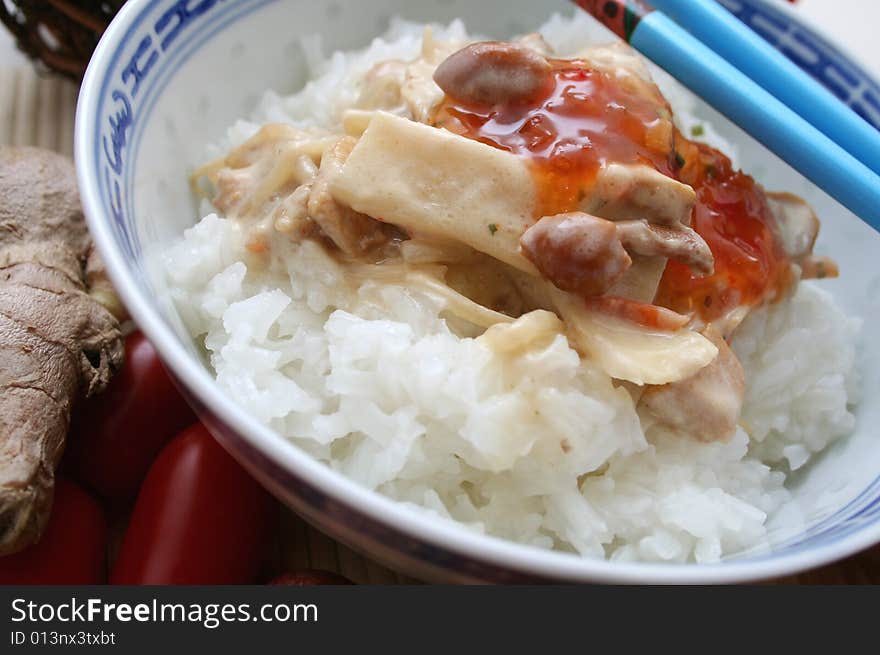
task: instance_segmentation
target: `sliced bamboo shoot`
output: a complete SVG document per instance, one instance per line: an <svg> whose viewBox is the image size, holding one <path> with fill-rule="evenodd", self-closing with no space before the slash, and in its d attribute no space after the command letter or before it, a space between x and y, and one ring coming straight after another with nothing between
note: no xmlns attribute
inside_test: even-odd
<svg viewBox="0 0 880 655"><path fill-rule="evenodd" d="M523 271L537 275L536 268L519 252L519 238L534 221L536 202L535 185L527 163L515 155L437 128L431 127L385 113L379 112L374 116L331 189L337 199L357 211L404 228L411 233L459 241Z"/></svg>
<svg viewBox="0 0 880 655"><path fill-rule="evenodd" d="M552 288L555 305L566 325L569 338L575 348L594 362L611 377L640 385L676 382L690 377L712 362L718 354L718 348L708 339L699 333L686 329L669 332L650 329L631 322L588 309L583 300Z"/></svg>
<svg viewBox="0 0 880 655"><path fill-rule="evenodd" d="M667 258L659 256L646 256L631 254L632 266L616 284L609 290L609 295L617 296L647 303L652 303L667 263Z"/></svg>

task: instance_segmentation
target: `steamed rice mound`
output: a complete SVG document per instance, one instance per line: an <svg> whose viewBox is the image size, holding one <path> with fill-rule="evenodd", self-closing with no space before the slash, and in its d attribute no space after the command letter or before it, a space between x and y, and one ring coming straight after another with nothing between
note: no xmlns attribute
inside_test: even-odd
<svg viewBox="0 0 880 655"><path fill-rule="evenodd" d="M855 322L843 315L819 286L803 283L790 299L753 312L737 331L732 346L745 367L748 387L741 427L730 443L701 443L669 433L636 412L631 396L591 363L581 359L562 336L533 343L516 358L493 350L484 339L456 335L444 315L444 298L396 284L352 281L322 248L309 240L295 246L282 237L273 242L270 261L249 255L237 224L210 212L162 257L172 295L189 333L205 347L221 388L256 418L347 477L421 511L461 523L471 529L531 545L614 559L713 562L725 555L767 544L767 517L787 501L786 471L798 468L855 425L847 406L855 400ZM362 52L321 59L316 42L304 44L317 79L289 99L269 93L252 123L238 123L219 152L251 135L264 120L331 126L356 97L357 79L378 60L416 56L423 27L396 21L387 35ZM597 27L587 18L555 18L541 31L562 54L584 46ZM465 38L461 23L438 31L438 37ZM675 107L688 122L687 107Z"/></svg>

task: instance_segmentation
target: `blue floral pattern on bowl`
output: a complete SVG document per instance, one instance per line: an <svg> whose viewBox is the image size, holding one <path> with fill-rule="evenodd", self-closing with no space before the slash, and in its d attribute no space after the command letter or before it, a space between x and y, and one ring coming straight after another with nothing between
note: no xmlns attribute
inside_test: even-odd
<svg viewBox="0 0 880 655"><path fill-rule="evenodd" d="M832 92L873 126L880 129L880 85L863 69L831 43L801 23L794 21L787 13L772 6L765 0L717 0L727 9Z"/></svg>
<svg viewBox="0 0 880 655"><path fill-rule="evenodd" d="M139 16L121 42L115 54L117 78L109 77L104 80L98 111L100 140L95 143L96 155L103 162L100 184L107 215L111 216L120 241L133 261L140 261L141 247L133 217L133 153L137 153L144 126L156 100L178 68L190 58L213 34L272 0L240 0L234 3L223 0L202 0L196 3L180 0L166 7L157 3ZM193 39L188 35L197 28L197 38Z"/></svg>

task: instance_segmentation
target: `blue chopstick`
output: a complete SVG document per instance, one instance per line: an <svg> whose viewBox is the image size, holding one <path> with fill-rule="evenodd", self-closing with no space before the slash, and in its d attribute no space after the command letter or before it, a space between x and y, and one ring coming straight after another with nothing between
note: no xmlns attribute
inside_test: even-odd
<svg viewBox="0 0 880 655"><path fill-rule="evenodd" d="M876 230L880 231L880 177L848 152L731 64L660 11L654 10L643 0L573 0L578 4L627 40L631 45L668 72L798 171L849 209Z"/></svg>
<svg viewBox="0 0 880 655"><path fill-rule="evenodd" d="M826 88L715 1L702 0L651 0L652 5L663 12L718 54L780 100L875 172L880 174L880 132L837 98Z"/></svg>

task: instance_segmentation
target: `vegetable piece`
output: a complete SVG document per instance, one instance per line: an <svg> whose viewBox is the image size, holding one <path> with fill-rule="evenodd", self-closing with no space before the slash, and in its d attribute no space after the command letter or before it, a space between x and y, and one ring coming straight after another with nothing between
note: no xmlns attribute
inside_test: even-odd
<svg viewBox="0 0 880 655"><path fill-rule="evenodd" d="M461 242L526 272L537 274L535 268L519 251L519 238L534 221L536 190L527 162L515 155L443 130L417 123L385 113L377 113L348 158L340 173L333 181L330 190L336 200L359 212L394 224L417 236L421 235ZM492 224L498 228L494 233L487 227Z"/></svg>
<svg viewBox="0 0 880 655"><path fill-rule="evenodd" d="M343 576L332 572L319 570L310 569L289 573L285 573L277 577L267 584L274 586L302 586L325 585L353 585L354 583Z"/></svg>
<svg viewBox="0 0 880 655"><path fill-rule="evenodd" d="M19 553L0 558L0 585L87 585L102 584L106 579L105 562L107 543L107 525L101 509L95 500L75 483L59 477L50 518L40 541Z"/></svg>
<svg viewBox="0 0 880 655"><path fill-rule="evenodd" d="M73 402L81 394L88 396L101 392L123 361L123 345L117 320L89 291L85 273L88 267L94 273L102 269L93 250L80 205L73 163L69 159L41 149L4 147L0 149L0 555L16 552L38 541L46 525L52 500L54 471L62 454ZM107 287L101 286L101 298L107 300Z"/></svg>
<svg viewBox="0 0 880 655"><path fill-rule="evenodd" d="M587 302L573 295L552 289L554 302L568 329L568 335L574 347L592 360L611 377L640 385L649 384L664 384L688 378L710 363L718 355L718 348L704 336L684 328L669 330L649 327L626 318L626 313L612 312L612 308L599 305L589 306ZM620 308L626 311L625 303ZM653 306L652 310L661 310Z"/></svg>
<svg viewBox="0 0 880 655"><path fill-rule="evenodd" d="M487 345L497 352L510 354L524 352L534 345L549 341L564 333L564 325L554 313L544 310L536 310L521 316L512 323L499 323L487 329L484 334L479 337L478 341Z"/></svg>
<svg viewBox="0 0 880 655"><path fill-rule="evenodd" d="M127 501L135 496L150 466L166 443L197 420L193 412L175 386L152 345L140 331L127 336L125 344L126 364L101 397L85 403L74 415L65 463L69 473L106 498L115 501Z"/></svg>
<svg viewBox="0 0 880 655"><path fill-rule="evenodd" d="M204 426L198 424L185 431L165 448L151 468L143 485L110 578L112 584L245 584L254 582L260 569L264 548L275 520L275 504L272 498L213 438Z"/></svg>
<svg viewBox="0 0 880 655"><path fill-rule="evenodd" d="M432 78L447 95L457 100L479 105L494 105L526 102L547 91L552 85L552 67L544 56L525 45L503 42L484 42L471 44L453 54L438 66Z"/></svg>
<svg viewBox="0 0 880 655"><path fill-rule="evenodd" d="M618 282L610 289L609 294L614 296L621 297L644 303L650 303L654 300L658 286L668 262L667 258L660 256L645 256L629 251L633 264Z"/></svg>

